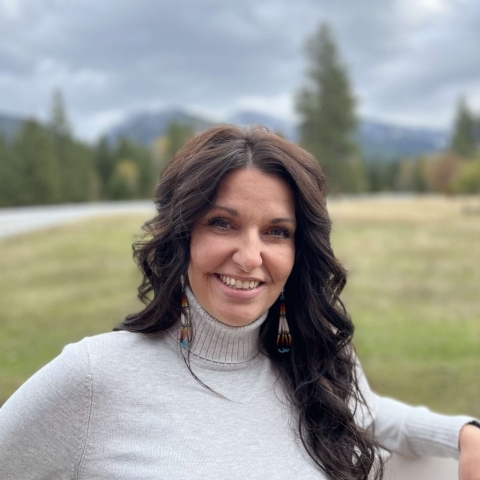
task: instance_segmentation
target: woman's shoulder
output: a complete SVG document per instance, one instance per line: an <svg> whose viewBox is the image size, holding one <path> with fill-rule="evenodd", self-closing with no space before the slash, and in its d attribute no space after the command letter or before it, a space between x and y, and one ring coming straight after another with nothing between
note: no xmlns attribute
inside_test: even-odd
<svg viewBox="0 0 480 480"><path fill-rule="evenodd" d="M64 348L64 353L71 349L84 350L91 368L96 364L101 363L107 360L110 362L120 362L125 365L130 361L137 363L148 362L170 356L174 350L168 332L161 332L157 334L150 334L136 333L125 331L113 331L84 338L76 343L68 345Z"/></svg>
<svg viewBox="0 0 480 480"><path fill-rule="evenodd" d="M165 375L178 363L178 353L173 340L167 331L156 334L149 334L133 333L126 331L116 331L83 338L78 342L66 346L59 357L66 357L64 364L86 365L84 371L89 377L95 391L100 395L110 395L114 392L135 389L148 380L149 376L154 375L158 376Z"/></svg>
<svg viewBox="0 0 480 480"><path fill-rule="evenodd" d="M113 351L117 349L122 349L126 347L137 348L142 348L160 339L162 334L155 336L121 330L122 331L113 331L85 337L75 344L70 345L83 345L89 352L102 351L106 352Z"/></svg>

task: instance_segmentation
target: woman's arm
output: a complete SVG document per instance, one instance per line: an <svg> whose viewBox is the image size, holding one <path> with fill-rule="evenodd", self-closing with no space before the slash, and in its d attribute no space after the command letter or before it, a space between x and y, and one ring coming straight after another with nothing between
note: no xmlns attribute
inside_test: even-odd
<svg viewBox="0 0 480 480"><path fill-rule="evenodd" d="M377 396L377 408L373 424L375 438L386 448L394 452L409 456L425 456L448 457L458 459L460 455L459 444L459 437L462 427L473 419L466 416L448 416L435 413L424 407L414 407L390 398Z"/></svg>
<svg viewBox="0 0 480 480"><path fill-rule="evenodd" d="M461 429L459 442L460 444L460 452L459 475L459 480L480 480L480 429L478 426L466 425Z"/></svg>
<svg viewBox="0 0 480 480"><path fill-rule="evenodd" d="M75 478L85 445L91 401L92 391L87 352L84 342L65 346L63 353L39 371L15 392L0 410L0 478L12 480L55 480Z"/></svg>
<svg viewBox="0 0 480 480"><path fill-rule="evenodd" d="M426 456L447 457L459 459L460 455L460 432L465 425L474 419L467 416L448 416L435 413L424 407L414 407L399 401L377 395L370 388L360 365L357 360L357 374L360 390L365 398L371 414L361 423L365 426L370 425L378 442L387 449L393 452L408 456Z"/></svg>

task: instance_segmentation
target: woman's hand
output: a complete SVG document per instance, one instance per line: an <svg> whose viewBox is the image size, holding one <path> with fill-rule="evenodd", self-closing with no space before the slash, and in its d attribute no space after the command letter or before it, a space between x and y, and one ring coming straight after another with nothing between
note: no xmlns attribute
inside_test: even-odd
<svg viewBox="0 0 480 480"><path fill-rule="evenodd" d="M480 428L473 425L466 424L461 430L459 438L460 453L459 466L459 480L480 480Z"/></svg>

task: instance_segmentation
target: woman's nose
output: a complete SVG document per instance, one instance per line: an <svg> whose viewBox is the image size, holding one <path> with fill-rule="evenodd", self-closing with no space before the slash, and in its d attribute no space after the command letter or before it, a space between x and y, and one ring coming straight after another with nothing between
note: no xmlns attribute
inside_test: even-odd
<svg viewBox="0 0 480 480"><path fill-rule="evenodd" d="M263 261L262 256L262 244L261 240L256 233L250 232L241 236L238 240L239 242L236 250L233 255L232 259L243 272L250 272L262 265Z"/></svg>

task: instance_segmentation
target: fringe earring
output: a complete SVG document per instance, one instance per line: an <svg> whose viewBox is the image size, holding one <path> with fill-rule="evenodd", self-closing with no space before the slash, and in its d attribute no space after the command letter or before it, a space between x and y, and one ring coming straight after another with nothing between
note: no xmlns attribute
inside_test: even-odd
<svg viewBox="0 0 480 480"><path fill-rule="evenodd" d="M193 332L188 302L185 292L185 286L184 277L185 276L181 275L181 289L182 295L181 302L182 308L181 323L180 340L180 345L184 348L188 349L192 341L193 336Z"/></svg>
<svg viewBox="0 0 480 480"><path fill-rule="evenodd" d="M276 343L277 347L279 353L286 353L290 351L292 340L287 320L286 315L285 299L283 289L280 298L280 310L279 325L277 339Z"/></svg>

